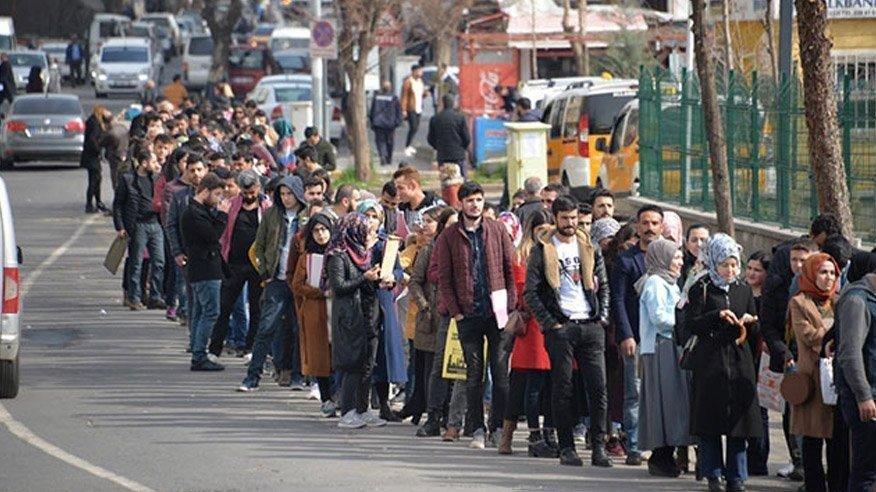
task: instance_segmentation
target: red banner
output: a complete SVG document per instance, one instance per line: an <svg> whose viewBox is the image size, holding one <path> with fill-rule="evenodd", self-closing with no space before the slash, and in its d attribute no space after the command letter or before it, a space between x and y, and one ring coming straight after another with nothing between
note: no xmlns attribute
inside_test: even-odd
<svg viewBox="0 0 876 492"><path fill-rule="evenodd" d="M459 51L459 59L461 60L459 77L460 83L460 109L469 116L494 115L502 112L502 98L495 93L494 89L497 85L514 86L518 83L518 58L516 50L504 49L491 49L472 53L464 49Z"/></svg>

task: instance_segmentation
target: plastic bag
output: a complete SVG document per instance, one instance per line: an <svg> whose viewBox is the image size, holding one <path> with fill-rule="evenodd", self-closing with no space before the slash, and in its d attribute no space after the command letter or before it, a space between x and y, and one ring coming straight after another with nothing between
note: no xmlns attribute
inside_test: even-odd
<svg viewBox="0 0 876 492"><path fill-rule="evenodd" d="M823 403L832 406L837 404L838 396L834 382L833 365L833 358L831 357L819 359L820 381L820 385Z"/></svg>
<svg viewBox="0 0 876 492"><path fill-rule="evenodd" d="M774 372L769 369L770 357L765 353L761 353L760 363L757 384L757 392L760 406L772 410L779 412L783 412L785 407L785 400L779 391L784 374Z"/></svg>

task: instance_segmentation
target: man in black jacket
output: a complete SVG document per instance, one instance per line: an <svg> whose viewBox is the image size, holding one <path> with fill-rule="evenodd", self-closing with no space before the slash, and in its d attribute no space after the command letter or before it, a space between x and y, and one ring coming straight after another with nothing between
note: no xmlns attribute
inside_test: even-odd
<svg viewBox="0 0 876 492"><path fill-rule="evenodd" d="M458 164L464 177L466 177L466 164L467 149L470 143L470 137L467 124L464 116L454 108L454 97L448 93L442 97L443 110L431 118L428 131L427 140L430 146L434 148L437 154L436 159L439 164L450 163Z"/></svg>
<svg viewBox="0 0 876 492"><path fill-rule="evenodd" d="M375 135L375 142L380 160L381 166L391 165L392 159L395 129L402 123L401 107L398 97L393 93L391 84L388 80L384 80L381 87L381 91L374 95L369 114L369 120Z"/></svg>
<svg viewBox="0 0 876 492"><path fill-rule="evenodd" d="M123 173L116 189L113 206L113 221L119 237L129 237L128 266L124 269L127 276L125 285L127 293L124 303L132 310L142 310L147 308L141 303L141 287L142 256L147 247L150 255L151 276L148 306L154 309L166 309L163 299L163 281L165 261L164 254L164 234L157 214L152 207L152 201L159 170L156 155L145 149L141 149L134 155L136 166L135 171Z"/></svg>
<svg viewBox="0 0 876 492"><path fill-rule="evenodd" d="M605 331L609 310L609 293L608 280L600 250L592 245L587 234L578 228L578 204L571 196L559 196L552 205L556 226L541 233L528 259L524 297L545 335L545 345L551 361L552 405L560 448L560 464L582 466L582 462L575 449L572 429L576 423L572 368L573 360L577 360L578 366L585 383L591 422L590 434L594 444L591 461L594 466L608 467L613 466L605 451L603 443L606 432L607 399L604 352L605 348Z"/></svg>
<svg viewBox="0 0 876 492"><path fill-rule="evenodd" d="M199 183L196 193L180 219L180 226L184 251L187 258L187 276L191 286L192 295L191 316L191 328L193 335L191 371L220 371L224 369L223 365L210 361L207 357L207 342L219 314L221 280L223 275L220 239L225 229L228 216L229 202L224 200L225 184L219 177L209 172Z"/></svg>

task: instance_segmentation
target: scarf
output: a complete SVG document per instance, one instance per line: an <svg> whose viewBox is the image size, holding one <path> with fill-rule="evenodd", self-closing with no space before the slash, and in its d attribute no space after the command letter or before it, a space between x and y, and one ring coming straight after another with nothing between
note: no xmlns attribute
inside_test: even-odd
<svg viewBox="0 0 876 492"><path fill-rule="evenodd" d="M594 221L591 225L590 236L592 241L595 246L598 246L601 240L615 236L620 229L620 224L614 218L608 217L604 217Z"/></svg>
<svg viewBox="0 0 876 492"><path fill-rule="evenodd" d="M359 213L351 213L344 216L339 222L329 246L326 251L326 254L332 254L342 252L348 254L355 265L362 271L367 270L371 265L371 252L366 243L369 230L369 221L367 217Z"/></svg>
<svg viewBox="0 0 876 492"><path fill-rule="evenodd" d="M663 229L662 234L664 238L674 241L679 248L683 245L684 235L682 220L677 213L670 211L664 211L663 218Z"/></svg>
<svg viewBox="0 0 876 492"><path fill-rule="evenodd" d="M649 277L654 276L658 276L670 285L675 285L677 281L679 274L671 271L671 267L675 254L679 249L673 241L661 238L649 244L645 256L645 264L646 272L635 282L634 287L640 296Z"/></svg>
<svg viewBox="0 0 876 492"><path fill-rule="evenodd" d="M804 262L801 273L799 277L799 291L808 295L819 304L823 304L830 300L835 294L838 289L840 270L835 261L831 256L826 253L817 253L809 256ZM824 262L829 262L833 265L836 275L836 279L829 290L823 290L818 287L816 280L819 270Z"/></svg>
<svg viewBox="0 0 876 492"><path fill-rule="evenodd" d="M719 265L729 258L735 258L740 261L742 253L742 247L732 238L726 234L722 233L717 233L710 240L701 247L700 258L702 263L708 270L708 274L712 283L723 290L728 292L730 283L722 277L717 270Z"/></svg>
<svg viewBox="0 0 876 492"><path fill-rule="evenodd" d="M305 228L304 232L305 252L311 254L324 254L331 241L325 245L319 245L313 238L313 231L316 225L320 224L327 228L331 234L334 227L330 218L326 215L322 213L318 213L309 219Z"/></svg>
<svg viewBox="0 0 876 492"><path fill-rule="evenodd" d="M516 214L506 211L504 211L499 214L498 219L504 226L510 237L515 248L520 244L522 237L522 233L520 221Z"/></svg>

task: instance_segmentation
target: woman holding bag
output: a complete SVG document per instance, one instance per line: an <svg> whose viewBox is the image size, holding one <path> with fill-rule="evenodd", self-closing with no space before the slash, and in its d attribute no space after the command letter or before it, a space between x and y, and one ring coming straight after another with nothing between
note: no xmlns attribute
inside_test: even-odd
<svg viewBox="0 0 876 492"><path fill-rule="evenodd" d="M822 398L819 360L824 336L833 325L834 317L834 305L838 288L840 271L835 261L827 253L816 253L805 259L799 281L800 292L789 300L789 320L798 348L797 373L806 379L802 386L809 390L803 401L792 402L790 430L793 435L803 436L802 452L806 492L846 491L849 468L848 432L835 408L825 404ZM822 461L822 445L827 442L827 478Z"/></svg>

